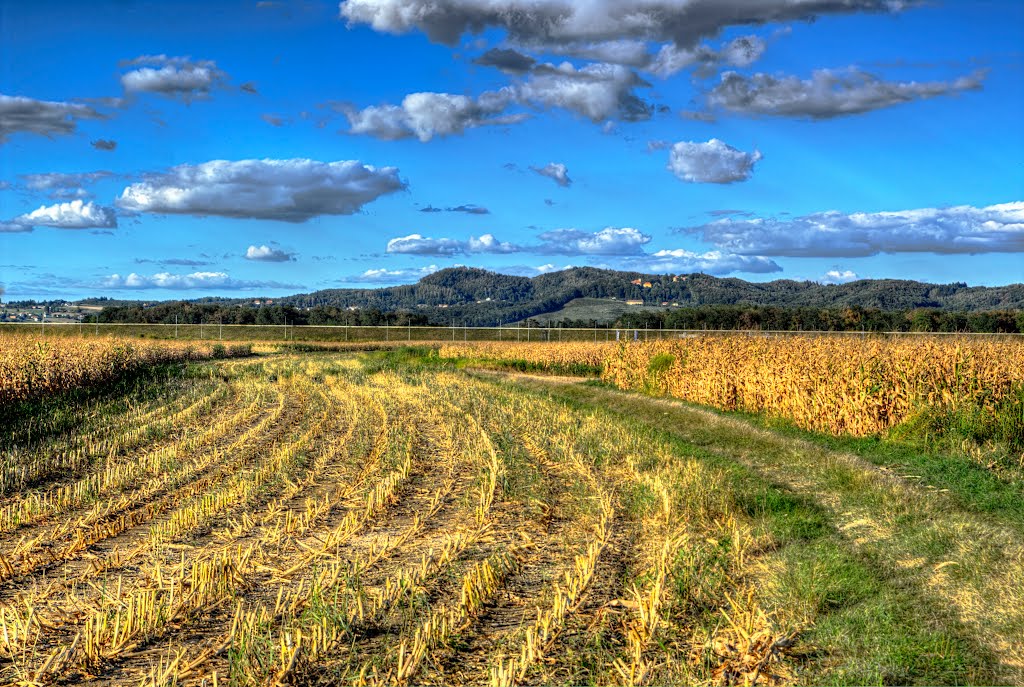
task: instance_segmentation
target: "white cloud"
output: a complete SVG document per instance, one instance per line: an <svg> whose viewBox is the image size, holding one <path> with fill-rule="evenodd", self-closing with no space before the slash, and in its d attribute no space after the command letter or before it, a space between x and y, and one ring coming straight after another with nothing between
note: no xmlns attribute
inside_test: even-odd
<svg viewBox="0 0 1024 687"><path fill-rule="evenodd" d="M560 229L543 233L539 237L542 242L540 246L530 249L540 253L550 254L608 256L613 255L631 255L643 253L642 247L651 241L651 237L633 228L624 228L608 227L596 232L588 232L575 229Z"/></svg>
<svg viewBox="0 0 1024 687"><path fill-rule="evenodd" d="M393 238L388 241L386 251L388 253L439 256L450 256L475 253L502 254L520 252L522 248L514 244L500 241L491 234L485 234L479 237L472 237L467 241L448 238L437 238L425 237L419 234L411 234L404 237Z"/></svg>
<svg viewBox="0 0 1024 687"><path fill-rule="evenodd" d="M622 264L622 268L649 273L690 273L699 272L714 275L728 274L735 272L758 273L771 273L783 271L781 267L773 261L765 257L759 256L739 255L713 251L698 253L682 249L674 249L659 251L640 257L626 259Z"/></svg>
<svg viewBox="0 0 1024 687"><path fill-rule="evenodd" d="M682 180L693 183L712 183L725 184L748 180L752 174L754 166L762 157L759 151L748 153L739 150L714 137L705 143L681 142L675 143L670 150L667 168Z"/></svg>
<svg viewBox="0 0 1024 687"><path fill-rule="evenodd" d="M662 46L659 50L650 60L646 66L647 70L663 78L670 76L684 69L701 63L706 64L714 61L715 53L705 46L679 47L674 44L670 43Z"/></svg>
<svg viewBox="0 0 1024 687"><path fill-rule="evenodd" d="M276 248L265 245L258 246L250 245L247 250L244 257L248 260L254 261L271 262L287 262L295 259L295 254Z"/></svg>
<svg viewBox="0 0 1024 687"><path fill-rule="evenodd" d="M636 87L649 85L630 69L619 65L600 63L589 64L579 70L567 62L560 65L545 64L533 67L525 81L474 97L446 93L420 92L407 95L400 105L386 104L358 109L348 104L338 107L349 121L349 133L369 135L386 141L415 137L424 143L435 138L462 134L468 129L486 126L515 124L530 117L527 113L507 111L514 106L567 109L596 123L614 118L631 121L649 119L654 108L633 93Z"/></svg>
<svg viewBox="0 0 1024 687"><path fill-rule="evenodd" d="M829 271L816 281L823 284L843 284L858 280L859 276L854 272L850 270L842 270L834 269Z"/></svg>
<svg viewBox="0 0 1024 687"><path fill-rule="evenodd" d="M185 57L169 57L165 55L142 56L121 64L124 66L140 66L140 68L129 71L121 76L121 82L126 92L151 92L174 98L181 98L187 100L208 95L212 88L225 80L226 75L216 68L215 62L206 60L193 61Z"/></svg>
<svg viewBox="0 0 1024 687"><path fill-rule="evenodd" d="M394 140L414 136L424 143L434 138L462 134L466 129L489 125L501 125L515 123L526 118L525 114L502 114L514 101L514 94L509 88L497 91L486 92L475 98L467 96L444 93L420 92L407 95L400 106L390 105L373 106L360 110L347 107L344 111L350 125L349 133L369 135L386 140Z"/></svg>
<svg viewBox="0 0 1024 687"><path fill-rule="evenodd" d="M35 226L44 226L65 229L111 228L117 227L117 219L113 209L100 206L92 202L85 202L81 200L74 200L69 202L59 203L49 206L42 206L31 212L15 218L12 223L30 227Z"/></svg>
<svg viewBox="0 0 1024 687"><path fill-rule="evenodd" d="M546 64L535 67L527 80L516 89L520 102L569 110L589 119L595 123L612 118L633 121L649 119L653 111L652 107L633 93L635 87L648 86L634 71L620 65L596 63L577 69L570 63L566 62L559 65Z"/></svg>
<svg viewBox="0 0 1024 687"><path fill-rule="evenodd" d="M52 198L85 198L92 195L84 187L114 175L109 170L83 173L52 173L26 174L21 176L26 188L33 191L44 191Z"/></svg>
<svg viewBox="0 0 1024 687"><path fill-rule="evenodd" d="M758 218L726 218L682 231L697 235L723 249L742 254L801 257L862 257L885 253L924 252L940 254L971 254L1001 252L1024 252L1024 200L984 207L963 206L869 213L845 213L830 211L785 220Z"/></svg>
<svg viewBox="0 0 1024 687"><path fill-rule="evenodd" d="M635 67L646 67L651 60L645 41L621 39L594 43L575 44L571 43L557 46L543 46L546 51L595 61Z"/></svg>
<svg viewBox="0 0 1024 687"><path fill-rule="evenodd" d="M404 189L407 185L399 179L397 167L376 168L357 161L322 162L306 159L264 159L235 161L219 160L193 165L186 164L171 168L168 172L149 176L144 181L129 185L115 203L121 210L165 214L213 215L226 217L268 219L291 222L303 222L320 215L344 215L356 213L366 204L383 195Z"/></svg>
<svg viewBox="0 0 1024 687"><path fill-rule="evenodd" d="M440 269L436 264L420 268L405 268L389 270L384 268L369 269L359 275L349 277L339 280L345 283L368 283L384 285L412 283Z"/></svg>
<svg viewBox="0 0 1024 687"><path fill-rule="evenodd" d="M198 271L188 274L176 274L164 272L151 275L142 275L133 272L127 275L113 274L102 280L101 287L109 289L136 289L140 290L157 289L191 290L198 289L235 290L248 290L269 288L284 289L301 288L301 286L270 281L252 281L235 279L223 272Z"/></svg>
<svg viewBox="0 0 1024 687"><path fill-rule="evenodd" d="M91 107L82 104L74 103L37 100L22 96L12 96L0 94L0 144L6 142L10 135L17 133L30 133L48 137L60 134L69 134L75 132L78 121L84 119L102 119L104 116Z"/></svg>
<svg viewBox="0 0 1024 687"><path fill-rule="evenodd" d="M553 180L560 186L567 187L572 184L572 180L568 175L567 165L560 163L551 162L542 167L529 167L534 171L542 176L548 177Z"/></svg>
<svg viewBox="0 0 1024 687"><path fill-rule="evenodd" d="M537 266L521 265L516 265L493 268L498 272L515 276L535 277L539 275L571 269L576 266L569 264L570 265L559 266L553 263L548 263Z"/></svg>
<svg viewBox="0 0 1024 687"><path fill-rule="evenodd" d="M413 30L423 31L434 41L454 46L465 32L480 33L492 27L506 30L511 39L524 44L544 44L574 42L597 42L632 39L674 42L683 46L693 45L701 38L714 37L726 27L812 19L821 15L860 12L893 12L915 3L910 0L724 0L590 0L583 2L568 0L342 0L339 13L350 25L367 24L377 31L402 34Z"/></svg>
<svg viewBox="0 0 1024 687"><path fill-rule="evenodd" d="M499 240L491 234L484 234L479 237L469 237L467 253L480 253L503 254L518 252L523 248L509 242L503 242Z"/></svg>
<svg viewBox="0 0 1024 687"><path fill-rule="evenodd" d="M702 77L710 76L715 67L723 64L738 67L746 67L758 60L766 50L768 44L761 38L755 35L739 36L717 49L703 44L683 47L670 43L663 45L642 68L663 78L673 75L682 70L694 66L698 66L698 75Z"/></svg>
<svg viewBox="0 0 1024 687"><path fill-rule="evenodd" d="M843 70L817 69L807 81L794 76L776 76L760 73L747 77L731 71L721 74L720 82L708 95L708 105L746 114L785 116L824 119L867 112L911 101L981 89L984 74L980 72L948 82L897 82L885 81L854 67Z"/></svg>
<svg viewBox="0 0 1024 687"><path fill-rule="evenodd" d="M349 133L368 135L385 140L397 140L413 136L412 129L406 113L401 107L393 105L370 106L361 110L351 108L346 109L345 113L350 125Z"/></svg>

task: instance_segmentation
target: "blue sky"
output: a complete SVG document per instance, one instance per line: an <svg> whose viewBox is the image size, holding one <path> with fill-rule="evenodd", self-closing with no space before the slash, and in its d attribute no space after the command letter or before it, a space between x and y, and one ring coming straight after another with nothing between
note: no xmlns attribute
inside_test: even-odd
<svg viewBox="0 0 1024 687"><path fill-rule="evenodd" d="M865 0L402 0L179 2L0 0L0 281L8 299L98 296L151 299L283 294L327 288L408 283L440 267L469 265L529 276L578 264L661 273L702 272L760 281L781 278L835 282L868 277L991 285L1024 282L1024 4L1015 1L935 2Z"/></svg>

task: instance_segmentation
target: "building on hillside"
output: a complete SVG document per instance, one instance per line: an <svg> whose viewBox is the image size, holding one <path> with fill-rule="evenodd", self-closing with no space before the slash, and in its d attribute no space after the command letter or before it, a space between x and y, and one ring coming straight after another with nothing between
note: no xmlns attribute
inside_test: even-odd
<svg viewBox="0 0 1024 687"><path fill-rule="evenodd" d="M634 306L642 306L645 302L642 300L633 299L629 299L625 301L627 305Z"/></svg>

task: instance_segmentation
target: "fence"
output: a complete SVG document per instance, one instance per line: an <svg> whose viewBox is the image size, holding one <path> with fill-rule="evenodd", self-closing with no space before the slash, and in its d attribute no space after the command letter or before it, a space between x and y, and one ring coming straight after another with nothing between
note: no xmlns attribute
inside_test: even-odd
<svg viewBox="0 0 1024 687"><path fill-rule="evenodd" d="M754 336L949 336L1024 337L1020 334L979 334L920 332L863 332L827 331L644 329L630 328L579 328L508 326L494 327L434 326L266 325L239 325L214 323L178 324L58 323L0 323L0 332L18 332L40 334L47 336L75 335L88 336L121 336L146 338L229 341L364 342L384 342L507 341L534 342L583 341L605 342L687 338L697 336L745 333Z"/></svg>

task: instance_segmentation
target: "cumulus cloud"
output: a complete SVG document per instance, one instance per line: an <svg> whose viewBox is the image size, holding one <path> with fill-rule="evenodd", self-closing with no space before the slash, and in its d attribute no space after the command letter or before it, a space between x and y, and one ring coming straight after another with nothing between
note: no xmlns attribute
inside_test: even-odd
<svg viewBox="0 0 1024 687"><path fill-rule="evenodd" d="M626 269L650 273L691 273L698 272L714 275L721 275L735 272L758 273L771 273L783 271L780 266L768 258L761 256L741 255L712 251L701 253L692 252L684 249L664 250L625 260L621 266Z"/></svg>
<svg viewBox="0 0 1024 687"><path fill-rule="evenodd" d="M248 290L269 288L280 289L290 289L303 288L298 285L281 283L273 281L255 281L234 279L224 272L198 271L188 274L176 274L165 272L149 275L138 274L133 272L126 275L114 274L108 276L102 281L101 286L108 289L136 289L140 290L159 289L192 290L200 289L233 290Z"/></svg>
<svg viewBox="0 0 1024 687"><path fill-rule="evenodd" d="M524 249L514 244L500 241L491 234L485 234L479 237L472 237L467 241L448 238L435 238L425 237L419 234L412 234L407 236L390 239L387 244L386 253L438 256L450 256L468 254L505 254L518 252Z"/></svg>
<svg viewBox="0 0 1024 687"><path fill-rule="evenodd" d="M575 229L560 229L539 234L542 244L534 249L539 253L571 255L631 255L643 253L642 247L651 241L651 237L633 228L624 228L608 227L596 232L588 232Z"/></svg>
<svg viewBox="0 0 1024 687"><path fill-rule="evenodd" d="M911 0L715 0L596 0L585 2L566 0L342 0L339 13L350 25L367 24L380 32L399 33L421 30L433 41L455 46L464 32L480 33L489 28L505 29L511 39L524 44L545 44L573 42L598 42L633 39L672 42L682 46L692 45L702 38L713 37L727 27L812 19L821 15L860 12L893 12L915 3Z"/></svg>
<svg viewBox="0 0 1024 687"><path fill-rule="evenodd" d="M444 93L420 92L407 95L400 106L392 105L371 106L360 110L346 106L343 111L350 124L349 133L370 135L385 140L396 140L414 136L424 143L433 138L461 134L467 129L481 126L510 124L523 120L527 114L502 114L514 100L514 94L508 87L497 91L486 92L477 97Z"/></svg>
<svg viewBox="0 0 1024 687"><path fill-rule="evenodd" d="M632 70L620 65L601 63L589 64L579 69L567 62L558 65L546 64L532 67L524 81L493 91L487 91L475 97L445 93L423 92L407 94L400 105L384 104L359 109L348 104L338 107L349 121L349 133L368 135L387 141L415 137L424 143L434 138L462 134L468 129L486 126L515 124L529 118L529 113L508 111L512 106L565 109L597 123L607 120L641 121L651 118L655 108L634 94L637 87L650 86Z"/></svg>
<svg viewBox="0 0 1024 687"><path fill-rule="evenodd" d="M572 180L568 175L567 166L562 163L551 162L542 167L529 167L534 171L542 176L548 177L553 180L560 186L567 187L572 184Z"/></svg>
<svg viewBox="0 0 1024 687"><path fill-rule="evenodd" d="M575 266L571 265L558 266L553 263L548 263L539 266L517 265L507 266L495 268L496 271L505 274L516 276L521 276L532 277L549 273L571 269Z"/></svg>
<svg viewBox="0 0 1024 687"><path fill-rule="evenodd" d="M85 104L37 100L27 97L0 94L0 144L5 143L10 135L17 133L29 133L50 137L61 134L69 134L75 132L79 119L101 119L105 116Z"/></svg>
<svg viewBox="0 0 1024 687"><path fill-rule="evenodd" d="M767 43L760 37L751 35L737 37L716 49L705 44L681 46L673 43L664 44L656 53L650 56L646 63L638 66L663 78L671 76L686 68L697 67L699 76L704 77L710 76L716 68L722 65L737 67L747 67L759 59L767 49Z"/></svg>
<svg viewBox="0 0 1024 687"><path fill-rule="evenodd" d="M287 262L295 259L295 254L276 248L265 245L258 246L250 245L247 250L244 257L248 260L266 262Z"/></svg>
<svg viewBox="0 0 1024 687"><path fill-rule="evenodd" d="M390 284L402 284L414 282L440 269L436 264L420 268L404 268L391 270L383 268L369 269L358 275L343 278L339 281L343 283L368 283L385 285Z"/></svg>
<svg viewBox="0 0 1024 687"><path fill-rule="evenodd" d="M546 50L559 54L568 55L589 60L641 68L647 66L651 60L647 45L644 41L623 39L624 40L612 40L594 43L570 43L552 46L543 46Z"/></svg>
<svg viewBox="0 0 1024 687"><path fill-rule="evenodd" d="M925 252L940 254L971 254L1024 251L1024 200L984 207L963 206L919 209L891 212L859 213L823 212L790 219L725 218L700 226L683 229L686 233L701 235L704 240L735 253L795 257L863 257L886 253Z"/></svg>
<svg viewBox="0 0 1024 687"><path fill-rule="evenodd" d="M92 147L98 150L107 151L112 151L116 149L117 145L117 141L110 139L98 139L91 142Z"/></svg>
<svg viewBox="0 0 1024 687"><path fill-rule="evenodd" d="M795 76L775 76L762 73L746 76L730 71L723 73L707 99L710 106L746 114L803 117L814 119L825 119L867 112L908 102L967 91L981 89L985 73L979 72L950 81L919 82L915 81L903 82L886 81L854 67L843 70L822 69L814 71L810 79L803 80Z"/></svg>
<svg viewBox="0 0 1024 687"><path fill-rule="evenodd" d="M717 139L713 138L704 143L690 142L678 142L671 146L667 168L680 179L693 183L710 183L725 184L748 180L752 174L754 166L763 156L756 150L752 153L743 152Z"/></svg>
<svg viewBox="0 0 1024 687"><path fill-rule="evenodd" d="M143 181L127 186L115 204L124 211L164 214L212 215L239 218L268 219L291 222L303 222L320 215L346 215L356 213L366 204L383 195L404 189L407 185L399 178L397 168L368 166L358 161L323 162L306 159L265 159L236 161L216 160L194 165L187 164L174 167L165 173L151 175Z"/></svg>
<svg viewBox="0 0 1024 687"><path fill-rule="evenodd" d="M122 67L139 67L123 74L120 80L125 91L130 93L149 92L172 98L187 100L207 96L212 88L224 81L228 75L216 68L215 62L207 60L194 61L186 57L169 57L165 55L145 55L122 63Z"/></svg>
<svg viewBox="0 0 1024 687"><path fill-rule="evenodd" d="M614 118L629 121L639 121L649 119L653 112L653 107L633 93L636 87L650 86L632 70L620 65L604 63L593 63L577 69L570 63L566 62L559 65L546 64L536 67L525 82L517 87L516 92L520 101L549 108L554 107L568 110L596 122Z"/></svg>
<svg viewBox="0 0 1024 687"><path fill-rule="evenodd" d="M0 221L0 233L25 233L34 231L32 225L26 225L18 222L4 221Z"/></svg>
<svg viewBox="0 0 1024 687"><path fill-rule="evenodd" d="M92 202L85 202L81 200L74 200L69 202L59 203L49 206L42 206L31 212L20 216L12 220L12 224L20 224L27 227L42 226L66 229L112 228L117 226L116 214L113 209L100 206Z"/></svg>
<svg viewBox="0 0 1024 687"><path fill-rule="evenodd" d="M843 284L858 280L859 276L854 272L850 270L842 270L834 269L827 272L820 278L816 281L823 284Z"/></svg>
<svg viewBox="0 0 1024 687"><path fill-rule="evenodd" d="M495 67L504 72L516 74L529 72L536 63L536 59L512 49L492 48L472 61L478 65Z"/></svg>
<svg viewBox="0 0 1024 687"><path fill-rule="evenodd" d="M42 191L52 198L84 198L92 195L83 187L113 176L113 172L101 171L78 173L45 173L20 175L26 188L32 191Z"/></svg>

